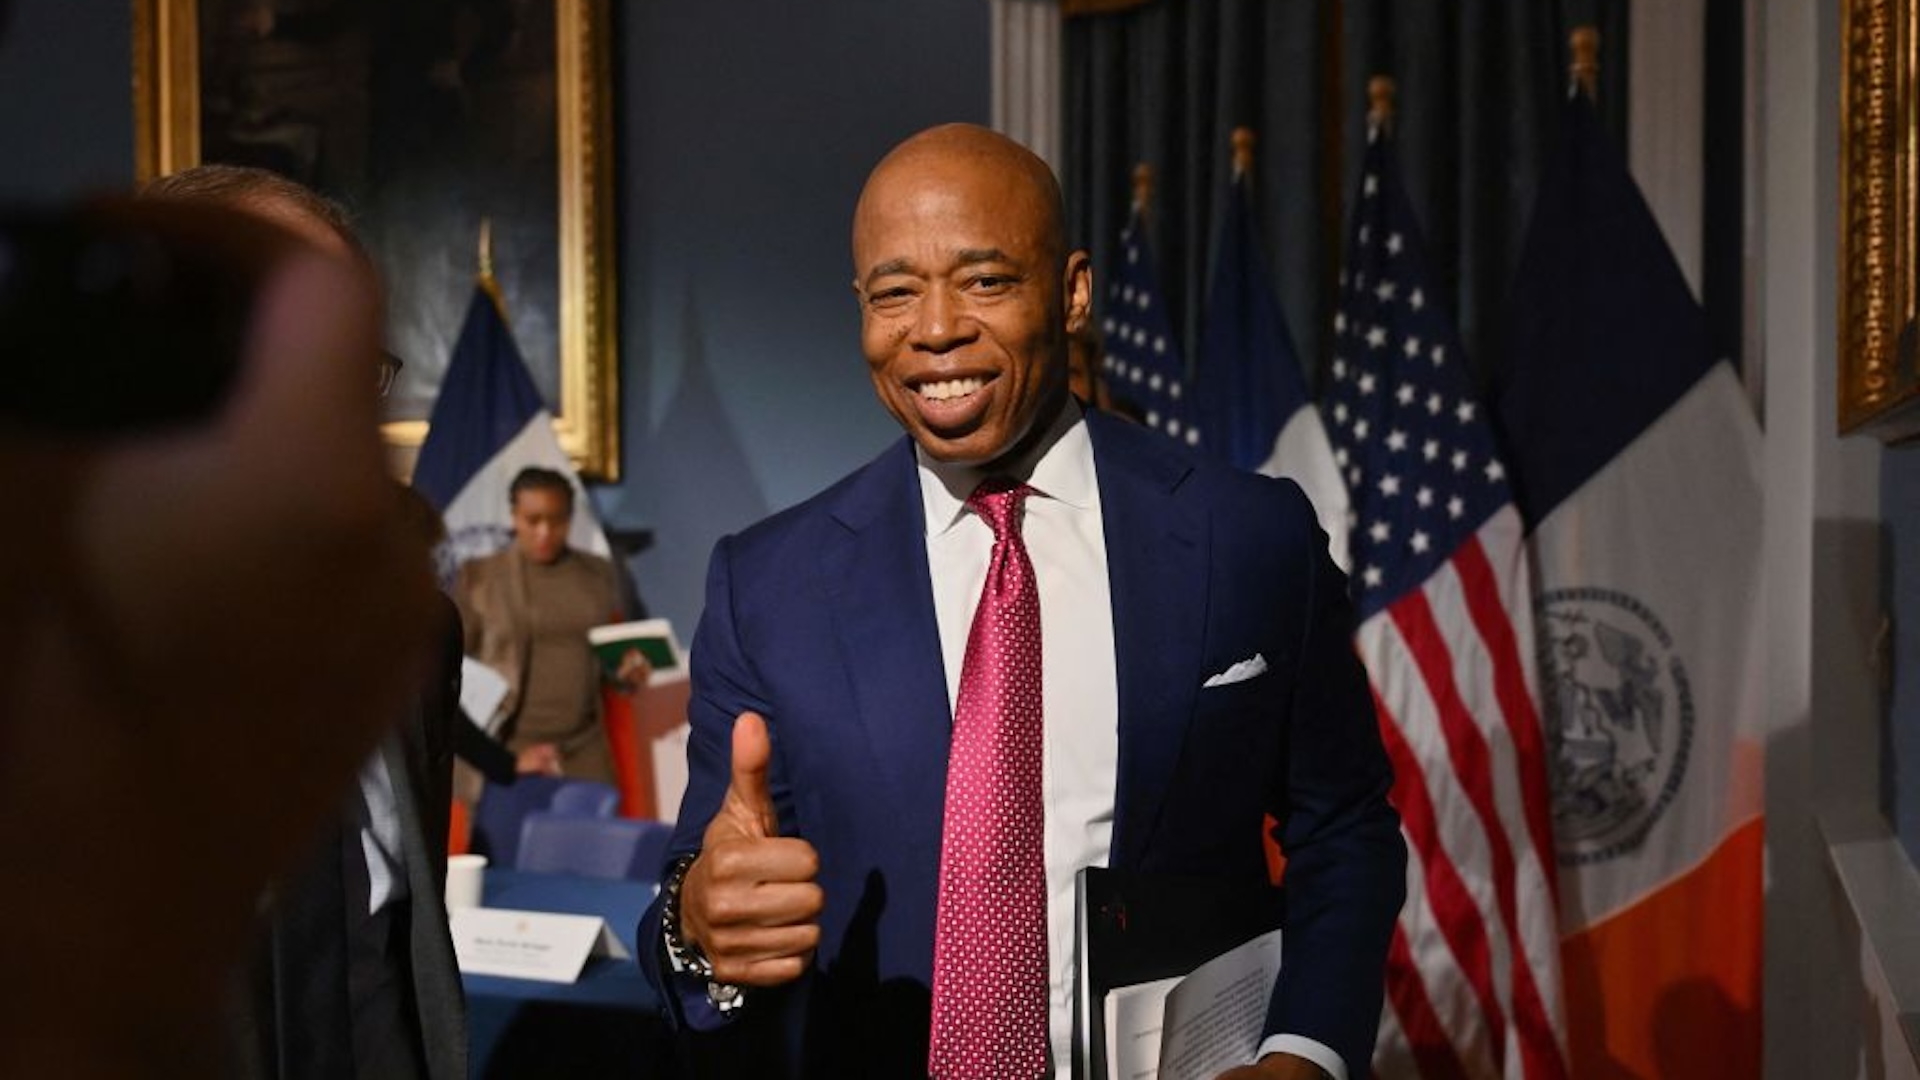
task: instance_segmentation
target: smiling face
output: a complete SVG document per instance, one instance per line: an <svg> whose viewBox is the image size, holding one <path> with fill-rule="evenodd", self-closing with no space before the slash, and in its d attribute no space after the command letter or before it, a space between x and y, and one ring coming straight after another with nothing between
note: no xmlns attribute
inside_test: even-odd
<svg viewBox="0 0 1920 1080"><path fill-rule="evenodd" d="M1057 189L1045 165L1018 144L983 129L954 125L923 133L899 147L875 169L859 201L854 228L855 290L862 308L862 346L878 398L930 457L943 462L989 466L1023 449L1066 402L1067 336L1088 318L1092 282L1084 251L1065 256Z"/></svg>

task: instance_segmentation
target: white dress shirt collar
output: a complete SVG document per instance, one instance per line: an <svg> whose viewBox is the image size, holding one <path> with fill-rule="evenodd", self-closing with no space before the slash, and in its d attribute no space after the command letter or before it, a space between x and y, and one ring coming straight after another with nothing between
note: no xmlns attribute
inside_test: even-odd
<svg viewBox="0 0 1920 1080"><path fill-rule="evenodd" d="M1018 459L1004 467L991 470L978 466L937 462L916 444L915 451L920 473L924 515L929 537L951 530L965 512L965 500L988 475L1005 475L1030 485L1039 495L1082 510L1098 506L1098 493L1091 442L1079 403L1069 395L1042 438Z"/></svg>

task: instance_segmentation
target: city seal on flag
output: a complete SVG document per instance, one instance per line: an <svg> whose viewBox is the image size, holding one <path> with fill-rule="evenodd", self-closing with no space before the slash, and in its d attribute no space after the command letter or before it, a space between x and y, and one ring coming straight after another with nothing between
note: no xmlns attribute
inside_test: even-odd
<svg viewBox="0 0 1920 1080"><path fill-rule="evenodd" d="M512 528L508 525L486 520L450 529L444 542L433 553L436 575L443 588L450 587L461 564L470 560L490 555L510 545L513 540Z"/></svg>
<svg viewBox="0 0 1920 1080"><path fill-rule="evenodd" d="M1618 590L1586 587L1545 591L1535 602L1541 625L1539 668L1542 674L1553 793L1553 818L1558 860L1567 866L1601 863L1636 850L1682 787L1693 736L1694 710L1687 672L1667 630L1645 604Z"/></svg>

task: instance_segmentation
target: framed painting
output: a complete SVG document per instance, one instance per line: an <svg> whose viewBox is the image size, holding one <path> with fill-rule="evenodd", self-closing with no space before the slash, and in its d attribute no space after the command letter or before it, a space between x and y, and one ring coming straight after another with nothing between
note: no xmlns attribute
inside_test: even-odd
<svg viewBox="0 0 1920 1080"><path fill-rule="evenodd" d="M492 265L515 337L537 387L554 410L559 441L585 475L611 481L619 474L618 383L612 217L610 0L134 0L136 159L141 181L205 161L269 167L337 199L349 208L388 285L390 347L406 364L390 398L386 437L399 448L418 447L476 280L482 232L490 230Z"/></svg>
<svg viewBox="0 0 1920 1080"><path fill-rule="evenodd" d="M1916 155L1916 10L1920 0L1844 0L1842 38L1843 45L1841 155L1838 426L1842 433L1869 433L1891 443L1920 437L1920 329L1916 325L1917 214Z"/></svg>

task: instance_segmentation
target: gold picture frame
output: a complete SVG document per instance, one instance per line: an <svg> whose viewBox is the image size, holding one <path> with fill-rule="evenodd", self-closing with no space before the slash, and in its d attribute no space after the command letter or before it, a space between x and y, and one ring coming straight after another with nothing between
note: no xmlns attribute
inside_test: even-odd
<svg viewBox="0 0 1920 1080"><path fill-rule="evenodd" d="M1842 17L1843 67L1842 83L1838 423L1840 432L1870 434L1892 443L1920 437L1920 329L1916 325L1916 224L1920 219L1920 185L1916 185L1916 73L1916 0L1844 0Z"/></svg>
<svg viewBox="0 0 1920 1080"><path fill-rule="evenodd" d="M553 0L553 102L558 176L551 236L541 236L539 250L557 253L557 294L551 310L539 312L553 343L554 370L547 376L556 404L555 429L561 445L585 476L607 482L621 475L613 208L611 0ZM132 0L136 166L140 181L199 163L203 154L202 63L207 31L199 0ZM384 425L385 436L410 459L428 432L425 418L406 418ZM545 111L545 86L527 107ZM476 238L462 238L470 251Z"/></svg>

